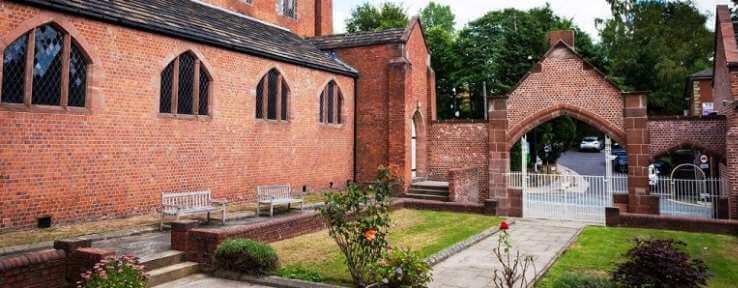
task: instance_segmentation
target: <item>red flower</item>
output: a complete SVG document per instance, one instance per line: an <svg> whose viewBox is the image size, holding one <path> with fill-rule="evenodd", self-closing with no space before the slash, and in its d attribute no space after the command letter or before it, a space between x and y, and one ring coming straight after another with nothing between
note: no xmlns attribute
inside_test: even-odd
<svg viewBox="0 0 738 288"><path fill-rule="evenodd" d="M500 224L499 229L503 231L507 230L509 229L509 225L506 221L502 221Z"/></svg>

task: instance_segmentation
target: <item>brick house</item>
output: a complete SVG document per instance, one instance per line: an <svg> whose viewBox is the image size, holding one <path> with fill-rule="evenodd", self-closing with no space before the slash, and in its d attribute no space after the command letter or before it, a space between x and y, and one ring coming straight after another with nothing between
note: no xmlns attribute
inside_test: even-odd
<svg viewBox="0 0 738 288"><path fill-rule="evenodd" d="M710 68L693 74L688 77L686 85L686 98L689 105L687 112L687 116L694 116L694 117L713 114L714 104L712 94L712 86L713 80L712 69Z"/></svg>

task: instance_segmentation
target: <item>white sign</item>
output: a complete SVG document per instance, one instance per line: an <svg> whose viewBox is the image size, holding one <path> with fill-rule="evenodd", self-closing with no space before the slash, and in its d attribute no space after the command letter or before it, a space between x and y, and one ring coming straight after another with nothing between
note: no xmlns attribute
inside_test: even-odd
<svg viewBox="0 0 738 288"><path fill-rule="evenodd" d="M703 155L700 156L700 159L701 163L707 163L709 162L709 158L708 156L703 154Z"/></svg>

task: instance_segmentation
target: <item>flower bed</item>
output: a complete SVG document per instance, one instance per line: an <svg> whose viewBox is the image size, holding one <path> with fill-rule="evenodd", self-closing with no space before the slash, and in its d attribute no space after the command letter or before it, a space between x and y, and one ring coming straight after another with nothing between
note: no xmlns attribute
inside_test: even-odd
<svg viewBox="0 0 738 288"><path fill-rule="evenodd" d="M392 246L408 248L419 252L422 257L428 257L472 236L497 225L502 218L477 214L400 209L391 213L392 225L389 241ZM278 274L285 277L300 278L314 281L318 279L324 282L342 284L348 284L351 280L342 255L333 239L328 236L326 230L272 243L281 261L282 268Z"/></svg>

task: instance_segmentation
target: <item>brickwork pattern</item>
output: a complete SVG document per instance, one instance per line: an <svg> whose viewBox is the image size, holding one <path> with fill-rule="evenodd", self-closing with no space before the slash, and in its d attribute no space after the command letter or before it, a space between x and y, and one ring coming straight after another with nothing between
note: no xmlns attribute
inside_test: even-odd
<svg viewBox="0 0 738 288"><path fill-rule="evenodd" d="M462 168L481 167L480 178L483 183L488 183L488 134L487 123L480 121L438 121L432 123L429 139L429 166L428 177L433 180L444 181L448 180L449 171L456 168ZM486 184L481 187L481 191L487 191L488 185Z"/></svg>
<svg viewBox="0 0 738 288"><path fill-rule="evenodd" d="M84 114L62 113L24 113L0 109L0 178L0 231L34 226L36 217L48 215L57 223L149 213L158 208L161 192L211 189L215 198L226 198L234 203L252 202L255 198L255 185L289 183L295 188L305 185L311 192L328 188L332 182L337 189L353 177L353 78L267 60L225 50L89 20L47 12L5 1L0 9L2 43L9 43L35 23L53 20L69 31L93 59L90 88L91 98L90 111ZM193 50L212 76L212 116L205 118L190 119L165 117L158 114L160 77L162 69L176 56L188 50ZM290 87L289 123L258 120L254 118L256 86L262 75L274 67L281 71ZM337 127L324 127L319 124L319 96L326 84L334 78L343 92L345 123Z"/></svg>
<svg viewBox="0 0 738 288"><path fill-rule="evenodd" d="M0 259L0 288L15 288L19 287L34 288L57 288L66 287L67 283L65 279L66 271L65 261L66 255L63 250L50 249L27 253L21 255Z"/></svg>
<svg viewBox="0 0 738 288"><path fill-rule="evenodd" d="M661 229L705 233L715 233L731 235L738 233L738 221L732 220L725 220L679 217L626 213L622 213L618 208L606 208L606 225L609 227L627 227L657 229Z"/></svg>
<svg viewBox="0 0 738 288"><path fill-rule="evenodd" d="M249 4L242 0L203 0L203 2L254 18L286 28L295 33L304 37L311 37L321 35L328 35L332 33L332 0L301 0L297 1L297 15L296 19L291 18L279 15L276 9L276 1L284 1L282 0L261 0L253 1Z"/></svg>
<svg viewBox="0 0 738 288"><path fill-rule="evenodd" d="M650 118L648 122L649 138L649 153L652 159L676 149L687 147L703 150L703 152L715 157L724 158L725 154L725 144L726 126L725 119L721 117L705 118L693 118L671 117L669 118Z"/></svg>
<svg viewBox="0 0 738 288"><path fill-rule="evenodd" d="M482 169L479 167L474 167L472 168L466 168L450 169L448 174L449 190L449 199L454 202L463 203L479 203L479 201L481 174ZM485 180L483 183L488 183Z"/></svg>
<svg viewBox="0 0 738 288"><path fill-rule="evenodd" d="M587 122L617 138L624 134L624 124L622 112L623 102L620 91L566 47L560 45L548 52L546 57L539 63L540 71L534 71L528 74L508 96L508 122L510 126L508 130L508 145L512 146L528 129L538 126L529 124L540 121L544 114L557 113L563 109L569 111L571 116L583 121Z"/></svg>

